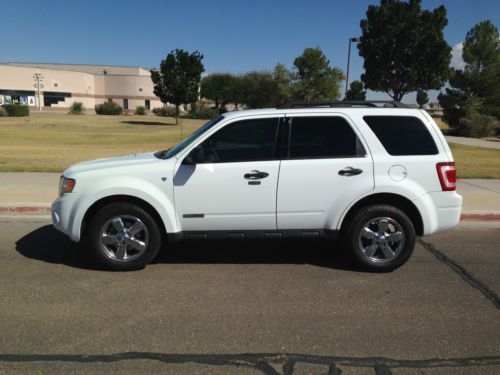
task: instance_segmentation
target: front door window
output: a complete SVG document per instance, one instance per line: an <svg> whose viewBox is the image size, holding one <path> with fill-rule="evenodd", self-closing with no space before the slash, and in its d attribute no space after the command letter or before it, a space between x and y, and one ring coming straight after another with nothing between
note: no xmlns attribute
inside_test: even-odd
<svg viewBox="0 0 500 375"><path fill-rule="evenodd" d="M257 161L274 160L274 151L276 139L277 126L278 124L277 119L269 118L265 119L259 119L242 121L227 125L201 144L206 162L213 163L227 163Z"/></svg>

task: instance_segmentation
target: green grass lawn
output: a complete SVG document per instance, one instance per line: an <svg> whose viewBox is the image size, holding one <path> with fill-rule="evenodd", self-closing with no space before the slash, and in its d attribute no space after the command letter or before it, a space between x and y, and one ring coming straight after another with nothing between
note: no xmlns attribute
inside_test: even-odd
<svg viewBox="0 0 500 375"><path fill-rule="evenodd" d="M51 172L61 172L72 164L83 161L135 152L150 151L168 148L180 141L180 126L174 125L175 119L152 116L100 116L96 115L74 116L63 114L44 114L34 113L30 116L18 118L0 118L0 172L28 171ZM500 150L479 148L450 144L457 166L459 178L500 178ZM207 121L199 120L182 119L184 138Z"/></svg>
<svg viewBox="0 0 500 375"><path fill-rule="evenodd" d="M105 116L93 115L75 116L64 114L55 114L33 113L29 117L11 118L0 118L0 172L22 171L61 172L74 163L105 157L145 151L153 151L168 148L180 141L180 126L174 125L176 119L152 116ZM199 120L182 119L184 138L207 121Z"/></svg>
<svg viewBox="0 0 500 375"><path fill-rule="evenodd" d="M452 151L457 168L457 174L458 178L479 178L500 179L500 150L474 147L450 143L450 147Z"/></svg>

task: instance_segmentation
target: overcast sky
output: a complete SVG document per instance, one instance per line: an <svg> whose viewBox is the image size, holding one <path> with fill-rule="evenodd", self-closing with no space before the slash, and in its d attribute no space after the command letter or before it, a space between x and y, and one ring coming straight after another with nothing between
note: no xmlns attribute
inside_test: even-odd
<svg viewBox="0 0 500 375"><path fill-rule="evenodd" d="M79 63L111 65L126 65L150 67L157 66L171 49L199 50L203 54L206 73L220 72L242 73L251 70L271 70L278 61L291 68L294 59L307 47L320 46L332 64L346 71L348 37L360 36L359 22L364 16L368 5L379 2L362 0L350 1L293 1L264 0L232 1L227 0L197 1L188 0L178 1L127 1L22 0L22 4L15 1L2 1L0 17L0 61ZM454 53L452 63L461 67L461 45L468 30L478 22L489 18L498 28L500 21L500 0L453 0L445 1L423 0L423 8L432 9L443 3L447 8L449 23L445 30L445 36ZM355 49L351 59L350 80L359 79L363 63ZM370 99L386 99L385 94L370 92ZM414 101L414 94L403 99L408 102Z"/></svg>

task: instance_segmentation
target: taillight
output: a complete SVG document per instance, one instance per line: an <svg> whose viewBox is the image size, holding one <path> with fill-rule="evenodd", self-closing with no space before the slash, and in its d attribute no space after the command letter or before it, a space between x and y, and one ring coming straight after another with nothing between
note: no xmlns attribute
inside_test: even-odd
<svg viewBox="0 0 500 375"><path fill-rule="evenodd" d="M437 171L441 186L443 191L451 191L456 190L456 169L455 162L444 162L436 164Z"/></svg>

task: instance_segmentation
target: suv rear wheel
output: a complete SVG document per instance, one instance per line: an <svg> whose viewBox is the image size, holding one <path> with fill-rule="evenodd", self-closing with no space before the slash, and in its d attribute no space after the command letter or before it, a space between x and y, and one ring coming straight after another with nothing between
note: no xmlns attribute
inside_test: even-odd
<svg viewBox="0 0 500 375"><path fill-rule="evenodd" d="M157 254L161 245L161 233L156 222L147 211L135 205L128 203L113 203L100 209L91 221L88 232L88 241L97 258L108 268L118 270L131 270L144 268Z"/></svg>
<svg viewBox="0 0 500 375"><path fill-rule="evenodd" d="M354 214L344 233L344 243L349 252L362 267L371 271L391 271L401 266L408 260L414 249L415 243L415 230L413 224L406 214L398 208L388 205L373 205L361 209Z"/></svg>

